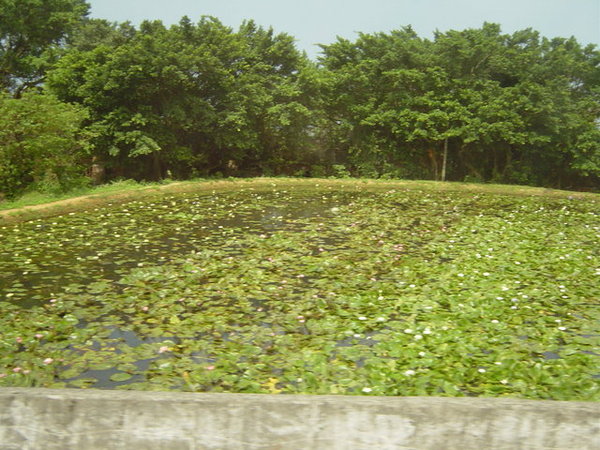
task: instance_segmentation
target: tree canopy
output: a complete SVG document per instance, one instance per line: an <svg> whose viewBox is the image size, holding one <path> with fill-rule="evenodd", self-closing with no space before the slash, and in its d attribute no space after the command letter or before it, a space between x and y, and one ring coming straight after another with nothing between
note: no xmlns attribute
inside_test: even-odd
<svg viewBox="0 0 600 450"><path fill-rule="evenodd" d="M15 91L19 94L23 89L39 84L50 62L56 59L55 50L64 44L67 37L80 23L84 17L88 14L89 6L84 0L0 0L0 88Z"/></svg>
<svg viewBox="0 0 600 450"><path fill-rule="evenodd" d="M94 163L104 167L108 178L160 179L167 177L281 175L323 176L337 173L362 176L515 183L571 188L597 188L600 180L600 53L594 45L582 46L573 38L546 38L530 28L505 35L497 24L484 23L481 28L436 33L432 40L421 38L409 26L386 33L360 34L354 42L343 38L324 46L316 63L296 48L293 37L247 20L235 30L208 16L194 22L186 17L169 28L159 21L146 21L137 26L87 18L88 6L83 0L0 0L0 82L7 119L16 120L18 109L37 101L61 109L49 122L77 110L77 128L70 136L85 136L85 151L72 160L80 176ZM21 103L9 102L7 96L19 97L27 90L33 90ZM18 186L24 187L37 176L29 175ZM0 170L11 165L0 159ZM34 126L25 120L20 127ZM41 110L55 114L50 106ZM18 191L15 183L9 193Z"/></svg>

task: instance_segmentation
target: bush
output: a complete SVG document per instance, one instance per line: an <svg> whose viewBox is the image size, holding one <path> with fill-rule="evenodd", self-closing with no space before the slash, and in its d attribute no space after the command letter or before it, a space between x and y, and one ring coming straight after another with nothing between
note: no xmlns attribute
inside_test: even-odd
<svg viewBox="0 0 600 450"><path fill-rule="evenodd" d="M6 95L0 97L0 191L8 198L13 198L27 189L33 187L38 187L47 192L64 191L80 185L84 182L84 169L82 160L86 153L86 149L80 125L85 116L85 110L73 105L62 103L52 96L40 93L29 93L18 99L11 98Z"/></svg>

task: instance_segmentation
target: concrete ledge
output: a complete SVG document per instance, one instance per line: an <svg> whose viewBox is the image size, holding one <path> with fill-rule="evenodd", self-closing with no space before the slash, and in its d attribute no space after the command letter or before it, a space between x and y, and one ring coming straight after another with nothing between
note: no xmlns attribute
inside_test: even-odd
<svg viewBox="0 0 600 450"><path fill-rule="evenodd" d="M218 394L51 389L0 388L0 449L9 449L244 449L544 449L600 449L600 403L538 401L478 398L393 397Z"/></svg>

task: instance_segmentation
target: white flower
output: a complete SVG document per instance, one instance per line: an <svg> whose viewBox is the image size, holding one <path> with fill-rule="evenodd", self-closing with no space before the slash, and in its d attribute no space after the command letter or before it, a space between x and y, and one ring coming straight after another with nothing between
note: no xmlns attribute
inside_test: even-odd
<svg viewBox="0 0 600 450"><path fill-rule="evenodd" d="M423 330L423 334L424 334L428 335L432 333L430 328L426 328Z"/></svg>
<svg viewBox="0 0 600 450"><path fill-rule="evenodd" d="M406 370L404 373L405 376L412 376L416 374L417 373L413 370Z"/></svg>
<svg viewBox="0 0 600 450"><path fill-rule="evenodd" d="M485 272L484 271L483 276L488 276L491 274L487 272Z"/></svg>
<svg viewBox="0 0 600 450"><path fill-rule="evenodd" d="M462 273L458 273L457 276L462 277L464 277L464 274Z"/></svg>
<svg viewBox="0 0 600 450"><path fill-rule="evenodd" d="M383 322L387 320L383 317L378 317L376 320L379 322Z"/></svg>
<svg viewBox="0 0 600 450"><path fill-rule="evenodd" d="M362 393L363 392L367 393L372 392L372 388L366 387L362 389Z"/></svg>
<svg viewBox="0 0 600 450"><path fill-rule="evenodd" d="M561 326L557 328L560 329L558 330L564 331L568 328Z"/></svg>
<svg viewBox="0 0 600 450"><path fill-rule="evenodd" d="M359 319L357 320L365 321L363 320L367 320L367 318L363 316L361 316L357 318Z"/></svg>
<svg viewBox="0 0 600 450"><path fill-rule="evenodd" d="M477 370L479 371L477 372L481 373L485 373L486 371L485 369L481 368Z"/></svg>
<svg viewBox="0 0 600 450"><path fill-rule="evenodd" d="M495 319L491 321L491 323L498 324L499 322L499 321Z"/></svg>
<svg viewBox="0 0 600 450"><path fill-rule="evenodd" d="M422 335L418 334L414 336L414 339L416 340L420 340L424 337Z"/></svg>
<svg viewBox="0 0 600 450"><path fill-rule="evenodd" d="M405 328L404 333L410 334L413 333L413 330L411 329L406 329Z"/></svg>
<svg viewBox="0 0 600 450"><path fill-rule="evenodd" d="M421 357L427 356L426 355L426 353L422 351L417 354Z"/></svg>

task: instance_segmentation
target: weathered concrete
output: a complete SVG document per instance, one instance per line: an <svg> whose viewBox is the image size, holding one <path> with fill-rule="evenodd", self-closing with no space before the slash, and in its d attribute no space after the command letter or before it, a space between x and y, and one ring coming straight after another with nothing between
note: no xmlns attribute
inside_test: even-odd
<svg viewBox="0 0 600 450"><path fill-rule="evenodd" d="M0 449L128 449L437 449L600 449L600 403L534 401L474 398L307 396L232 394L199 394L189 393L1 388L0 393Z"/></svg>

